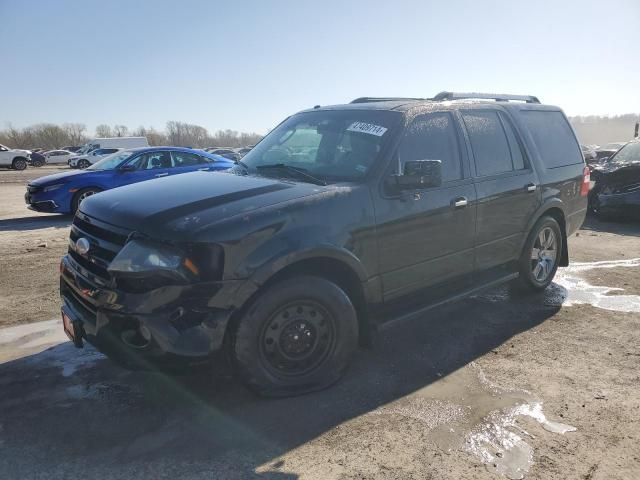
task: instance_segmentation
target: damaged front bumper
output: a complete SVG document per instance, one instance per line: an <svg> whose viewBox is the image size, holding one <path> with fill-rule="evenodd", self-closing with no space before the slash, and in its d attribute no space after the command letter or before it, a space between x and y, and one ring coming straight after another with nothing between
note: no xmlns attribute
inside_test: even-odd
<svg viewBox="0 0 640 480"><path fill-rule="evenodd" d="M141 293L130 293L110 288L67 255L62 259L61 266L60 288L63 313L72 320L77 337L76 345L81 346L84 339L111 358L130 368L152 368L160 364L166 367L193 365L207 361L222 348L227 326L235 308L230 302L240 283L236 281L209 282L196 285L168 286Z"/></svg>
<svg viewBox="0 0 640 480"><path fill-rule="evenodd" d="M606 194L599 193L597 197L599 210L603 212L608 211L613 211L633 213L640 213L640 188L629 192Z"/></svg>

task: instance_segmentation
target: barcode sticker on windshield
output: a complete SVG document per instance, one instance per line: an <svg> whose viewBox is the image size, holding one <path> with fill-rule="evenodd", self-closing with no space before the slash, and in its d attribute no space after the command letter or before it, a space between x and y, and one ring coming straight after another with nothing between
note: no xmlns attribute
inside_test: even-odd
<svg viewBox="0 0 640 480"><path fill-rule="evenodd" d="M377 136L382 136L387 130L387 128L373 124L361 122L353 122L347 129L347 131L359 132L360 133L365 133Z"/></svg>

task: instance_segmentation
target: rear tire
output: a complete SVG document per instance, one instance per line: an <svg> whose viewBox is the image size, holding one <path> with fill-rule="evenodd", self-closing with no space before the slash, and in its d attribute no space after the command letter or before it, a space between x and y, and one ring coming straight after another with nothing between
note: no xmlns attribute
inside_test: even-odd
<svg viewBox="0 0 640 480"><path fill-rule="evenodd" d="M277 283L263 291L242 314L231 343L231 351L237 372L247 386L258 394L275 397L297 395L326 388L340 379L349 364L358 342L358 323L355 308L346 293L335 284L323 278L308 276L297 276Z"/></svg>
<svg viewBox="0 0 640 480"><path fill-rule="evenodd" d="M79 207L81 202L86 198L102 191L98 188L94 187L90 187L81 190L76 193L73 198L71 208L72 206L72 214L75 214Z"/></svg>
<svg viewBox="0 0 640 480"><path fill-rule="evenodd" d="M562 234L559 224L555 219L549 216L543 216L533 227L525 243L519 262L519 277L516 283L518 290L532 292L539 292L545 289L552 281L558 268L564 246Z"/></svg>
<svg viewBox="0 0 640 480"><path fill-rule="evenodd" d="M12 164L12 168L15 170L21 171L26 169L27 167L27 163L26 159L19 157L13 160Z"/></svg>

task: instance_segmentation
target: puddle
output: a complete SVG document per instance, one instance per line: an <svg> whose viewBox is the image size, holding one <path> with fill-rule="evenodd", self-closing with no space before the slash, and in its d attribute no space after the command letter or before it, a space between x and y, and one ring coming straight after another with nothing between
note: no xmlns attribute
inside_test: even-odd
<svg viewBox="0 0 640 480"><path fill-rule="evenodd" d="M575 431L575 427L548 419L543 411L543 403L528 391L506 389L490 381L477 363L473 362L442 379L396 401L372 411L367 415L400 417L420 422L429 432L429 440L447 454L455 450L467 452L486 465L487 469L513 479L523 479L534 461L534 449L526 440L533 438L524 428L524 421L536 422L549 433L560 434Z"/></svg>
<svg viewBox="0 0 640 480"><path fill-rule="evenodd" d="M89 346L78 350L68 339L63 330L61 319L15 326L0 329L0 364L21 358L33 356L26 361L60 368L63 377L71 377L79 369L93 366L95 362L104 356Z"/></svg>
<svg viewBox="0 0 640 480"><path fill-rule="evenodd" d="M569 267L558 269L554 282L549 289L551 304L566 306L581 304L588 304L598 308L614 311L625 312L640 312L640 295L626 295L618 294L610 295L610 293L624 291L622 288L603 286L594 286L579 276L581 272L596 269L627 268L635 268L640 267L640 258L626 260L591 262L572 262Z"/></svg>
<svg viewBox="0 0 640 480"><path fill-rule="evenodd" d="M567 267L562 267L558 269L553 282L544 292L544 301L545 305L569 307L580 304L586 304L603 309L620 312L640 312L640 295L610 294L612 292L624 292L622 288L603 286L594 286L579 275L583 272L596 269L637 268L640 267L640 258L623 260L592 262L573 262ZM493 302L503 302L511 299L506 289L500 289L474 297Z"/></svg>

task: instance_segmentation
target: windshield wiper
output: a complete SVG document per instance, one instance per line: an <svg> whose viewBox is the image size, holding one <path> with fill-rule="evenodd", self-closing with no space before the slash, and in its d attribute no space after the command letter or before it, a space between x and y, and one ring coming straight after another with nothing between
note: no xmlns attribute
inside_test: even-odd
<svg viewBox="0 0 640 480"><path fill-rule="evenodd" d="M282 163L274 164L260 165L255 168L259 170L264 169L277 169L282 170L291 174L295 174L299 178L304 178L309 182L317 185L326 186L327 182L319 178L314 176L307 172L303 169Z"/></svg>

